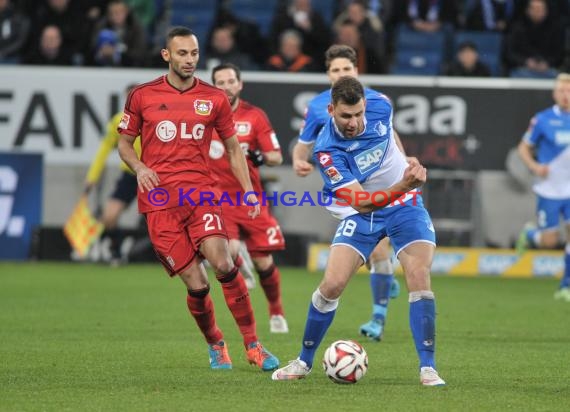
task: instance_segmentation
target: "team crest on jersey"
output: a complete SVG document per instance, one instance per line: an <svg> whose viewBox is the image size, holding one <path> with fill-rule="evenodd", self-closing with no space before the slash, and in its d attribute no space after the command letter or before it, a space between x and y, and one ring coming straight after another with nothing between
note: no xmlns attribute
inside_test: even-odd
<svg viewBox="0 0 570 412"><path fill-rule="evenodd" d="M213 102L209 100L196 100L195 99L194 104L195 113L199 115L204 116L210 115L211 111L213 107Z"/></svg>
<svg viewBox="0 0 570 412"><path fill-rule="evenodd" d="M119 123L118 127L121 129L127 129L130 121L130 115L126 114L128 113L123 113L123 114Z"/></svg>
<svg viewBox="0 0 570 412"><path fill-rule="evenodd" d="M239 122L239 121L235 123L236 134L239 136L246 136L250 134L251 130L252 127L250 122Z"/></svg>
<svg viewBox="0 0 570 412"><path fill-rule="evenodd" d="M382 136L386 135L388 129L387 126L382 123L382 121L379 121L374 127L375 131L380 135L378 136Z"/></svg>
<svg viewBox="0 0 570 412"><path fill-rule="evenodd" d="M331 166L332 166L332 158L329 152L319 152L318 155L318 160L321 166L324 168Z"/></svg>
<svg viewBox="0 0 570 412"><path fill-rule="evenodd" d="M331 166L325 170L325 174L330 178L331 183L335 184L341 181L343 178L342 174L333 166Z"/></svg>

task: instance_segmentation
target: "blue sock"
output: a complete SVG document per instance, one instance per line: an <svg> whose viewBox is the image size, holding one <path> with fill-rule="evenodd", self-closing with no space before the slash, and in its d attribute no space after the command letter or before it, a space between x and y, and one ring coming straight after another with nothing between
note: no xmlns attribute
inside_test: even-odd
<svg viewBox="0 0 570 412"><path fill-rule="evenodd" d="M373 307L373 320L379 321L384 325L387 313L387 308L390 298L390 291L394 276L393 274L370 273L370 285L372 293Z"/></svg>
<svg viewBox="0 0 570 412"><path fill-rule="evenodd" d="M316 351L319 346L335 315L336 309L327 313L323 313L317 310L311 301L309 308L303 339L302 349L299 358L312 368L313 361Z"/></svg>
<svg viewBox="0 0 570 412"><path fill-rule="evenodd" d="M533 248L537 248L538 246L536 243L536 236L538 232L539 234L539 229L535 228L528 228L526 232L526 236L528 244L529 245Z"/></svg>
<svg viewBox="0 0 570 412"><path fill-rule="evenodd" d="M420 363L420 367L429 366L435 368L435 361L434 357L435 347L435 303L433 299L423 299L410 303L410 307L409 318L411 331L418 355Z"/></svg>
<svg viewBox="0 0 570 412"><path fill-rule="evenodd" d="M560 288L566 288L570 287L570 244L567 244L565 248L565 258L564 256L565 263L565 267L563 275L560 284Z"/></svg>

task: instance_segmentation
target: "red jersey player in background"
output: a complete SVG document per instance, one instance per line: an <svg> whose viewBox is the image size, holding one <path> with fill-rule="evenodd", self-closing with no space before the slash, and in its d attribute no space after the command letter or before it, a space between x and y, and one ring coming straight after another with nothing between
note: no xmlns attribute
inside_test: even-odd
<svg viewBox="0 0 570 412"><path fill-rule="evenodd" d="M252 187L244 155L236 137L231 109L226 94L193 76L199 59L198 40L191 30L184 27L175 27L166 35L166 46L161 52L163 59L170 64L168 73L150 82L140 85L131 92L125 104L124 114L118 128L121 135L119 142L119 154L136 174L139 190L138 196L139 212L145 215L150 239L158 257L171 277L178 274L188 290L187 305L209 346L210 365L214 369L231 369L232 365L222 333L215 320L213 303L209 294L210 286L206 271L201 263L204 258L209 261L221 285L226 302L242 334L248 361L264 370L272 370L278 367L279 360L266 350L258 341L254 316L246 284L230 256L226 231L221 216L221 207L215 202L200 202L201 193L210 192L216 183L210 172L209 151L213 130L219 134L229 158L232 171L244 191L252 191ZM250 205L249 218L259 215L260 209L256 196L252 194L247 199ZM133 146L136 135L141 135L141 157L139 161Z"/></svg>
<svg viewBox="0 0 570 412"><path fill-rule="evenodd" d="M268 205L261 205L261 212L254 222L247 219L247 211L239 205L237 192L241 191L240 183L230 171L221 138L215 132L210 148L213 170L218 181L218 186L228 197L227 201L221 200L225 226L228 232L231 256L235 259L239 259L240 239L244 240L269 304L270 333L288 333L288 327L282 306L280 284L280 272L275 264L271 252L285 249L285 242L278 222L271 214ZM232 110L238 140L245 154L254 191L261 195L263 189L259 169L260 165L275 166L280 165L283 160L280 146L275 133L264 111L239 98L243 85L240 68L230 63L225 63L215 67L212 72L212 83L227 94Z"/></svg>

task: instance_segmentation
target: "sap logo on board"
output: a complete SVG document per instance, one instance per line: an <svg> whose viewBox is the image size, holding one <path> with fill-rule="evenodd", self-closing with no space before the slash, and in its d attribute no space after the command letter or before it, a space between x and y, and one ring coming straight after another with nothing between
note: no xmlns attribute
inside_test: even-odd
<svg viewBox="0 0 570 412"><path fill-rule="evenodd" d="M532 274L535 276L554 276L558 274L563 272L565 264L563 255L557 256L539 256L541 255L533 257L532 262Z"/></svg>

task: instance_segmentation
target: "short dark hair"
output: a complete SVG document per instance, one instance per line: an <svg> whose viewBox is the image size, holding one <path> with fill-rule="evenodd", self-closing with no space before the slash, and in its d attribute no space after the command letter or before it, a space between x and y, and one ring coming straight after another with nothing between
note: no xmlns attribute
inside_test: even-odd
<svg viewBox="0 0 570 412"><path fill-rule="evenodd" d="M186 37L194 35L195 37L195 33L190 29L186 27L182 26L177 26L173 28L167 33L166 37L166 41L165 43L167 47L171 41L174 37Z"/></svg>
<svg viewBox="0 0 570 412"><path fill-rule="evenodd" d="M219 71L223 70L228 69L234 70L236 77L238 81L241 81L241 72L240 68L236 65L232 63L223 63L218 65L213 68L211 76L212 80L212 83L215 83L215 74Z"/></svg>
<svg viewBox="0 0 570 412"><path fill-rule="evenodd" d="M355 67L357 64L357 56L356 52L352 47L345 45L333 45L327 49L325 53L325 66L327 70L329 69L331 64L332 60L339 58L347 58Z"/></svg>
<svg viewBox="0 0 570 412"><path fill-rule="evenodd" d="M354 105L364 98L364 89L361 83L353 77L349 76L343 76L334 84L331 91L332 103L334 105L342 102L348 105Z"/></svg>
<svg viewBox="0 0 570 412"><path fill-rule="evenodd" d="M474 42L468 40L461 42L458 46L458 52L462 51L466 49L470 49L474 51L478 51L477 45Z"/></svg>

